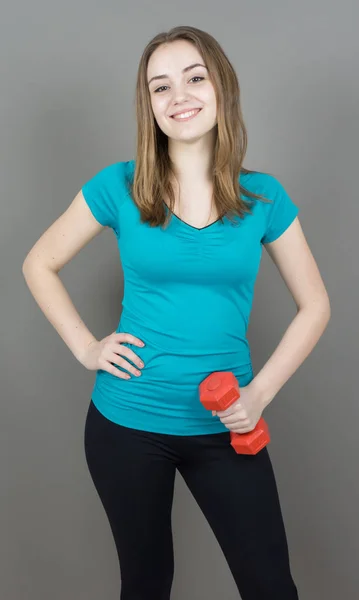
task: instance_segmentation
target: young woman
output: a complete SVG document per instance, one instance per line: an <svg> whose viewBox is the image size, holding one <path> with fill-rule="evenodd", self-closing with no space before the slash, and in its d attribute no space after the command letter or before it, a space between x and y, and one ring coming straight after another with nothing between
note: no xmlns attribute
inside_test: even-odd
<svg viewBox="0 0 359 600"><path fill-rule="evenodd" d="M136 160L116 162L97 172L82 188L64 214L41 236L24 261L23 274L38 304L80 363L97 374L86 420L84 441L88 468L110 523L119 557L122 600L169 600L174 571L171 513L176 469L180 472L217 538L243 600L296 600L299 595L291 574L286 535L275 479L267 446L253 456L237 453L230 444L230 431L244 434L254 429L263 411L317 343L331 315L327 293L297 217L298 209L278 180L271 174L246 170L242 165L248 143L240 106L239 87L235 71L215 38L197 28L180 26L156 36L145 49L139 65L136 95L138 127ZM116 331L97 341L82 321L57 274L61 268L106 227L112 228L118 240L125 281L122 315ZM254 377L246 334L255 284L264 245L296 302L297 313L275 351L259 373ZM229 409L216 413L206 410L199 400L199 384L213 371L231 371L239 381L241 396Z"/></svg>

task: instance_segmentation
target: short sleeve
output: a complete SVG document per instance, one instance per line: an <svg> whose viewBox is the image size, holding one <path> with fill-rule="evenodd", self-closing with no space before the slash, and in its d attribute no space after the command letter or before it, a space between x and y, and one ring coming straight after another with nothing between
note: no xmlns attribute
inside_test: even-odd
<svg viewBox="0 0 359 600"><path fill-rule="evenodd" d="M112 228L118 235L118 224L119 226L118 211L119 205L121 201L121 192L122 188L121 183L123 179L123 163L116 163L110 165L99 171L83 185L81 189L83 196L93 215L100 224Z"/></svg>
<svg viewBox="0 0 359 600"><path fill-rule="evenodd" d="M299 207L294 203L281 183L273 175L267 175L268 181L268 188L263 190L263 195L267 198L271 200L271 203L265 203L266 211L266 222L265 231L261 241L264 244L269 243L279 238L294 220L299 212Z"/></svg>

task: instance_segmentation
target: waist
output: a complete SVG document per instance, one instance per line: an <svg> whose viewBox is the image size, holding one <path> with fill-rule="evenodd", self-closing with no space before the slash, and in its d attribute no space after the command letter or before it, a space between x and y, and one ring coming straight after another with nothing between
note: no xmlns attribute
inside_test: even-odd
<svg viewBox="0 0 359 600"><path fill-rule="evenodd" d="M124 342L120 345L130 348L144 363L140 378L132 375L130 380L125 380L104 372L104 377L114 379L117 387L128 389L149 385L176 389L181 388L187 392L195 388L210 374L215 371L231 371L238 379L251 378L253 374L250 354L241 349L221 350L215 350L209 349L205 352L197 352L192 348L175 349L170 351L159 347L142 335L137 336L147 344L142 348L128 342ZM128 357L122 356L129 364L134 364ZM128 372L126 368L116 365L116 367L122 371Z"/></svg>
<svg viewBox="0 0 359 600"><path fill-rule="evenodd" d="M160 319L155 319L153 325L127 314L122 313L116 332L129 333L142 340L146 345L174 355L197 358L201 356L211 357L222 356L227 358L232 355L236 360L244 364L251 364L249 345L245 333L240 326L235 327L209 323L205 326L193 327L187 323L179 321L161 326Z"/></svg>

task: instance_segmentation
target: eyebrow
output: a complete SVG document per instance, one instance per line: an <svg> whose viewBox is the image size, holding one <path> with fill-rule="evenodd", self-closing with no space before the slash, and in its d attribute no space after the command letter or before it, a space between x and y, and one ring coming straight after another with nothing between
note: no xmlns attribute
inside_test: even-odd
<svg viewBox="0 0 359 600"><path fill-rule="evenodd" d="M206 69L208 68L204 65L200 63L195 63L186 67L182 70L182 73L184 73L194 68L199 66L205 68ZM170 77L166 74L162 74L162 75L155 76L150 79L148 83L148 85L154 80L160 79L164 79Z"/></svg>

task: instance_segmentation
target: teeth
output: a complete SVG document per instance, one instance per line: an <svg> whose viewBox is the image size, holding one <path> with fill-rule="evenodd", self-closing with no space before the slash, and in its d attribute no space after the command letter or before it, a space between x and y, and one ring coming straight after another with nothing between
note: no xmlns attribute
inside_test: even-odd
<svg viewBox="0 0 359 600"><path fill-rule="evenodd" d="M195 109L197 110L189 111L191 112L182 113L173 117L175 119L187 118L195 114L197 113L195 112L199 112L199 109Z"/></svg>

